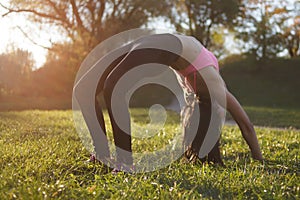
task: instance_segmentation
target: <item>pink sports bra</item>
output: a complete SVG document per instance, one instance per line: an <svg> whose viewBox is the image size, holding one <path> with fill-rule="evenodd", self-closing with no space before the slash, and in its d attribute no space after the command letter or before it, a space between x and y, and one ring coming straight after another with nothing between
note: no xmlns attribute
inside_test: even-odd
<svg viewBox="0 0 300 200"><path fill-rule="evenodd" d="M208 50L204 47L201 50L200 54L197 57L193 62L193 63L186 68L182 70L178 71L181 74L185 77L186 77L192 73L209 66L213 66L214 67L219 71L219 67L217 58L215 57L213 53Z"/></svg>

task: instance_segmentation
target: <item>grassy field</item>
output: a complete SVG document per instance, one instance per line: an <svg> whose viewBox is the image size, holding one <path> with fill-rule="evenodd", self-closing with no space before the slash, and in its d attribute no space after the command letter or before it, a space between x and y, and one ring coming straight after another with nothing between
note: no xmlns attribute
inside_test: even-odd
<svg viewBox="0 0 300 200"><path fill-rule="evenodd" d="M244 106L245 111L246 111L254 125L268 127L290 128L293 128L300 129L300 109L286 109L278 108L262 107ZM231 119L231 115L227 115L227 119Z"/></svg>
<svg viewBox="0 0 300 200"><path fill-rule="evenodd" d="M210 165L194 164L196 165L186 164L180 160L158 171L131 175L122 173L115 175L111 174L108 168L100 164L93 164L84 162L88 159L89 154L83 146L77 134L73 124L71 111L24 111L20 112L0 112L0 199L49 199L53 198L66 199L100 199L104 198L117 199L197 199L201 198L208 199L300 199L300 160L299 151L300 131L295 129L283 129L257 128L257 132L265 160L264 164L251 159L247 146L243 140L236 126L226 126L222 133L222 154L227 168L222 168ZM147 122L145 116L141 116L137 113L135 117L139 120L145 118L141 123ZM288 120L282 120L283 126L289 127Z"/></svg>

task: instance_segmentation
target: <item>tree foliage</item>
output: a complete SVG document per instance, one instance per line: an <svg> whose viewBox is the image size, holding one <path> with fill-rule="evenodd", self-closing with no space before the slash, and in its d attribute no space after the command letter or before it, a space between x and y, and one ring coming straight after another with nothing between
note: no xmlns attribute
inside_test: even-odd
<svg viewBox="0 0 300 200"><path fill-rule="evenodd" d="M12 49L8 50L8 52L6 53L0 54L0 95L7 94L12 94L21 93L20 86L24 85L30 78L34 61L33 62L32 54L28 51L13 47Z"/></svg>
<svg viewBox="0 0 300 200"><path fill-rule="evenodd" d="M212 47L214 44L213 35L216 34L215 30L223 30L219 28L229 27L234 26L236 17L242 14L242 6L240 0L230 0L226 1L220 0L178 0L176 4L176 9L174 9L170 16L172 22L175 26L177 30L193 36L199 40L204 46L208 47Z"/></svg>
<svg viewBox="0 0 300 200"><path fill-rule="evenodd" d="M30 1L10 0L9 6L4 6L7 10L4 16L13 13L25 13L30 20L36 23L58 27L61 32L74 42L80 41L82 45L90 49L103 40L108 37L119 32L130 29L139 27L147 22L148 19L159 15L163 10L166 11L171 6L166 2L162 1L158 3L154 0L71 0L62 0L58 1L54 0L42 0Z"/></svg>
<svg viewBox="0 0 300 200"><path fill-rule="evenodd" d="M59 43L53 43L49 51L46 64L42 68L33 73L32 82L36 82L41 83L33 90L38 94L47 95L45 96L66 94L70 96L74 79L79 66L87 54L99 43L110 36L129 29L141 27L150 19L160 15L163 12L167 12L171 7L169 1L162 1L158 3L156 0L65 0L42 0L30 1L10 0L7 6L0 3L0 5L8 11L2 15L5 16L15 13L22 14L33 23L38 25L42 28L52 31L59 31L64 39L64 41ZM31 35L24 31L27 36Z"/></svg>
<svg viewBox="0 0 300 200"><path fill-rule="evenodd" d="M283 32L282 33L283 43L284 47L288 50L290 57L295 57L300 56L300 13L299 15L295 17L292 24L287 26L282 29Z"/></svg>
<svg viewBox="0 0 300 200"><path fill-rule="evenodd" d="M289 1L287 0L282 0L274 2L265 0L245 0L244 2L247 6L244 17L239 19L239 24L236 28L237 37L244 41L244 50L248 51L254 55L258 60L263 60L277 57L278 54L286 49L294 51L299 47L299 28L296 24L292 25L289 24L290 20L295 17L295 13L297 19L297 10L290 7L288 7ZM298 31L292 31L295 27L297 30L297 26L298 27ZM294 55L290 53L293 58ZM298 44L294 44L298 42Z"/></svg>

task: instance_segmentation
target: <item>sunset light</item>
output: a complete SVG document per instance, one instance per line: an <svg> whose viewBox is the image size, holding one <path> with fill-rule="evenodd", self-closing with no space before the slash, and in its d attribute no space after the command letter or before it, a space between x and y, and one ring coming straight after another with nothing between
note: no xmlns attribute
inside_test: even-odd
<svg viewBox="0 0 300 200"><path fill-rule="evenodd" d="M0 200L13 199L134 199L240 199L300 199L299 173L300 147L300 0L0 0Z"/></svg>

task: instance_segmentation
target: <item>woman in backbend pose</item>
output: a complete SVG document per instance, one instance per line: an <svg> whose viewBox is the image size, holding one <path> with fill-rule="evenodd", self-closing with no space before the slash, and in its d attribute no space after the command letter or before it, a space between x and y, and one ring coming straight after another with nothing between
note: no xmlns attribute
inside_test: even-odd
<svg viewBox="0 0 300 200"><path fill-rule="evenodd" d="M124 46L109 53L105 56L78 81L74 88L75 96L81 108L84 117L92 136L95 147L97 150L97 130L95 130L94 122L90 112L95 109L98 122L105 135L105 126L103 117L102 108L96 100L95 96L103 92L104 97L109 116L111 121L115 145L116 145L117 161L120 165L119 169L129 167L133 164L131 144L131 139L130 130L125 130L119 126L114 117L112 103L112 92L118 81L127 72L135 67L149 63L157 63L169 66L185 78L185 85L189 87L197 96L200 113L200 117L198 129L196 135L192 141L185 141L188 147L185 156L190 160L195 160L199 152L210 123L211 107L212 98L222 107L227 109L237 123L241 131L243 136L250 148L253 158L259 160L263 160L254 128L247 115L235 97L224 87L224 83L219 74L219 69L218 62L214 55L193 37L175 34L155 34L144 36ZM93 87L91 81L95 76L99 76L97 80L98 85L97 89L93 95L95 103L91 105L87 103L89 97L85 92L89 87ZM217 163L222 164L217 143L209 154L208 159ZM101 155L96 155L97 159L109 158L109 152L108 148L105 144L101 151ZM125 100L120 99L120 104L125 105ZM129 124L131 120L124 120Z"/></svg>

